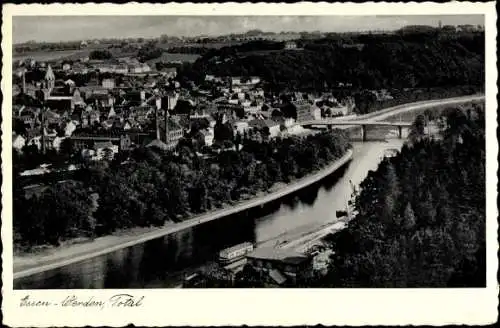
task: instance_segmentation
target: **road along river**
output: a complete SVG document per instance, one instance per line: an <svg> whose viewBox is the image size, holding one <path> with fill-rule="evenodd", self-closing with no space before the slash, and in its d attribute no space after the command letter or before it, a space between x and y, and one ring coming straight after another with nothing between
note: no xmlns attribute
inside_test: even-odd
<svg viewBox="0 0 500 328"><path fill-rule="evenodd" d="M208 222L148 241L54 269L15 279L14 289L65 288L160 288L177 286L185 273L196 269L208 261L214 260L221 249L246 241L251 241L261 246L274 245L306 232L313 231L327 223L335 221L336 210L344 210L352 192L351 182L357 186L366 176L370 170L375 170L388 149L400 149L404 142L389 128L378 128L372 135L386 136L386 140L361 142L353 142L353 157L352 161L321 181L283 198L272 201L262 207L247 209L220 219Z"/></svg>

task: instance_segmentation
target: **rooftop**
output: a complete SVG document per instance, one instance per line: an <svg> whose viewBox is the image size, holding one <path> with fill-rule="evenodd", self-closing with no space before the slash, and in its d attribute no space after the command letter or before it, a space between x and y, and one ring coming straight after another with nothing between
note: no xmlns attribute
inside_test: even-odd
<svg viewBox="0 0 500 328"><path fill-rule="evenodd" d="M279 125L279 123L269 119L255 119L248 122L248 123L250 126L260 128L269 127L269 128L273 126Z"/></svg>
<svg viewBox="0 0 500 328"><path fill-rule="evenodd" d="M231 253L237 250L245 248L252 246L253 248L253 244L249 242L246 242L224 249L220 252L220 256L226 257Z"/></svg>
<svg viewBox="0 0 500 328"><path fill-rule="evenodd" d="M94 147L95 150L99 149L108 148L112 148L113 146L113 144L109 141L106 141L102 142L95 142Z"/></svg>
<svg viewBox="0 0 500 328"><path fill-rule="evenodd" d="M296 265L309 260L309 257L301 253L296 252L292 250L280 249L270 247L268 248L258 248L251 253L247 255L248 258L266 260L277 261L282 262L288 264Z"/></svg>

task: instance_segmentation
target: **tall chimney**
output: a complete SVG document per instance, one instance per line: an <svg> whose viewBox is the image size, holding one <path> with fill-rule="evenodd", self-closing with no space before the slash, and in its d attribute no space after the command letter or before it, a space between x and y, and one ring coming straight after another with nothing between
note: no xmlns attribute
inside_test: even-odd
<svg viewBox="0 0 500 328"><path fill-rule="evenodd" d="M23 68L22 75L22 93L25 94L26 92L26 86L25 77L26 69Z"/></svg>
<svg viewBox="0 0 500 328"><path fill-rule="evenodd" d="M158 113L161 107L161 100L159 103L158 100L159 96L157 94L157 100L155 108L155 115L156 133L156 139L159 140L160 140L159 120Z"/></svg>
<svg viewBox="0 0 500 328"><path fill-rule="evenodd" d="M171 100L170 98L171 96L169 92L167 95L167 106L165 110L165 142L168 146L170 140L169 139L169 128L168 124L169 116L169 112L171 104Z"/></svg>
<svg viewBox="0 0 500 328"><path fill-rule="evenodd" d="M44 154L46 153L45 136L45 113L46 107L44 106L42 106L41 113L41 146L42 154Z"/></svg>

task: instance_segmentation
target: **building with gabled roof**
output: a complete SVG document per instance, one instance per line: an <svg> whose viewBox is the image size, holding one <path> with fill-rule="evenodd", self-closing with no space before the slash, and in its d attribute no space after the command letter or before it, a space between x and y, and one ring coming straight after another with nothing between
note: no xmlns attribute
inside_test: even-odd
<svg viewBox="0 0 500 328"><path fill-rule="evenodd" d="M283 285L287 283L292 286L298 282L312 277L312 257L289 249L268 247L254 249L254 251L246 255L247 263L259 274L262 281L273 284Z"/></svg>

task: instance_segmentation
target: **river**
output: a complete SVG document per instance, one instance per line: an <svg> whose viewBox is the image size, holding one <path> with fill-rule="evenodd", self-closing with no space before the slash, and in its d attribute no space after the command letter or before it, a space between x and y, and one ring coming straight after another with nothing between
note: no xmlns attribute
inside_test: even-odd
<svg viewBox="0 0 500 328"><path fill-rule="evenodd" d="M217 257L219 250L246 241L251 241L260 246L271 246L316 229L326 223L335 221L336 210L344 210L352 192L351 182L356 186L364 179L370 170L375 170L388 149L400 149L404 141L384 131L385 140L361 142L353 142L353 160L330 176L317 183L284 198L267 204L263 207L249 210L140 244L80 262L14 280L14 289L144 288L165 288L178 286L183 276Z"/></svg>

